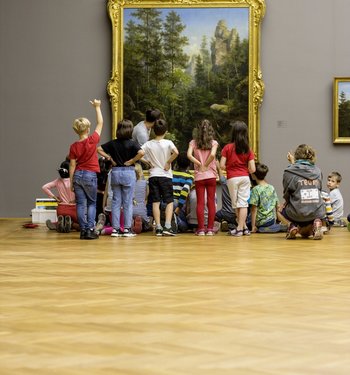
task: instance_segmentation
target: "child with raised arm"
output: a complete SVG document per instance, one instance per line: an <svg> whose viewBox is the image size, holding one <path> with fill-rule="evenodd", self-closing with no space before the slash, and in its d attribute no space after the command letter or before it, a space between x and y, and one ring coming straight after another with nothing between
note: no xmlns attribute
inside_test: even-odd
<svg viewBox="0 0 350 375"><path fill-rule="evenodd" d="M198 227L195 235L201 236L205 235L214 236L214 224L216 209L215 199L216 189L217 170L216 165L216 154L218 146L218 142L214 138L214 130L209 120L205 119L197 125L197 131L194 137L189 144L187 155L188 159L194 163L195 183L195 187L197 199L197 213ZM206 230L204 220L205 202L205 192L207 195L208 221L207 228Z"/></svg>
<svg viewBox="0 0 350 375"><path fill-rule="evenodd" d="M344 213L343 210L344 204L342 195L339 188L342 178L341 173L334 171L328 175L327 180L327 186L330 191L329 193L332 209L334 220L334 226L346 226L346 225L342 218Z"/></svg>
<svg viewBox="0 0 350 375"><path fill-rule="evenodd" d="M223 147L220 163L220 168L227 171L227 185L231 196L232 206L236 211L237 228L234 229L229 232L232 236L239 237L245 235L251 235L246 223L249 205L248 201L250 194L250 188L251 184L249 175L255 172L254 152L249 148L248 127L243 121L236 121L232 123L232 134L231 143L230 143Z"/></svg>
<svg viewBox="0 0 350 375"><path fill-rule="evenodd" d="M90 135L90 130L91 122L86 118L79 118L74 121L73 126L74 131L78 134L79 140L70 146L69 158L70 160L69 172L72 190L75 192L77 212L77 215L81 231L80 234L80 239L97 239L98 235L95 231L96 201L97 199L97 174L100 170L96 149L99 142L101 133L103 126L103 118L101 110L101 100L94 99L91 103L95 109L97 124L94 132Z"/></svg>
<svg viewBox="0 0 350 375"><path fill-rule="evenodd" d="M285 201L282 214L290 223L287 233L286 239L295 239L298 232L301 236L306 238L310 236L315 240L319 240L323 238L322 227L322 220L326 215L324 202L321 195L322 187L322 171L315 165L316 155L314 150L310 145L302 144L296 148L294 154L288 153L288 159L291 163L285 170L283 176L283 197Z"/></svg>
<svg viewBox="0 0 350 375"><path fill-rule="evenodd" d="M111 158L113 166L111 174L111 185L113 193L112 204L112 222L113 228L112 237L132 237L136 235L132 232L133 209L133 202L136 179L135 168L134 164L144 155L144 151L140 148L139 144L132 139L133 123L129 120L124 119L119 122L117 126L116 136L117 138L102 145L98 149L99 154L107 158ZM124 229L122 232L120 221L120 211L123 207L124 219Z"/></svg>
<svg viewBox="0 0 350 375"><path fill-rule="evenodd" d="M156 236L164 236L162 235L173 236L176 234L171 227L171 223L173 215L173 191L171 163L175 160L179 153L174 143L170 140L164 139L167 131L167 126L165 121L161 119L156 121L153 127L155 137L156 138L145 143L142 148L145 153L144 161L150 165L149 176L149 193L152 203L153 216L156 224ZM163 228L161 224L160 205L161 201L166 204L165 213L165 223Z"/></svg>

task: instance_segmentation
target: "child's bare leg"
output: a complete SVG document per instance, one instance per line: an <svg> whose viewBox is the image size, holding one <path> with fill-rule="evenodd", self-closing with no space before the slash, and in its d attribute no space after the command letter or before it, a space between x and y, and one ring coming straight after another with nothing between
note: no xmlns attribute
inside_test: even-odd
<svg viewBox="0 0 350 375"><path fill-rule="evenodd" d="M284 217L281 212L277 211L277 220L283 224L288 226L292 223Z"/></svg>
<svg viewBox="0 0 350 375"><path fill-rule="evenodd" d="M160 202L153 202L152 205L153 217L155 221L156 225L160 226Z"/></svg>
<svg viewBox="0 0 350 375"><path fill-rule="evenodd" d="M246 207L241 207L236 209L237 217L237 224L238 222L237 230L242 230L246 228L246 224L247 212L248 211Z"/></svg>
<svg viewBox="0 0 350 375"><path fill-rule="evenodd" d="M170 226L171 228L171 223L173 215L173 202L169 202L171 203L168 203L165 209L165 227L169 228Z"/></svg>

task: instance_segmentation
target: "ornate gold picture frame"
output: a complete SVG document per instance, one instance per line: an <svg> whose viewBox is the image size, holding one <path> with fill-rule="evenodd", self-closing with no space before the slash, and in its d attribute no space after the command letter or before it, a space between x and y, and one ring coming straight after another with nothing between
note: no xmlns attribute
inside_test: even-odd
<svg viewBox="0 0 350 375"><path fill-rule="evenodd" d="M176 21L180 30L189 28L191 20L202 21L202 25L196 29L203 30L208 26L203 15L206 11L215 17L216 13L223 13L234 26L229 26L224 31L219 28L227 21L218 18L214 37L220 38L220 33L231 34L230 42L220 41L233 46L232 35L238 35L235 40L236 44L244 45L246 57L246 67L236 66L235 61L226 59L225 74L218 69L214 72L213 39L207 41L210 46L206 50L211 52L210 68L213 72L213 81L216 86L216 91L220 94L219 85L222 84L222 98L217 95L213 102L204 103L202 112L211 114L219 118L216 129L217 135L222 138L222 143L228 139L228 120L244 119L248 124L250 143L257 157L259 156L259 144L260 122L259 109L263 99L264 87L260 65L260 28L262 19L265 13L265 0L216 0L210 1L200 0L108 0L108 10L112 25L112 74L107 87L112 106L112 129L114 138L117 121L125 117L124 106L128 105L129 112L129 94L125 92L125 86L129 86L129 80L125 83L124 75L129 74L130 61L135 61L125 56L133 51L129 46L130 42L138 38L131 33L135 24L134 20L126 21L127 17L133 16L142 19L142 13L152 12L152 19L163 16L162 37L166 34L166 30L168 19L165 14ZM170 125L175 137L180 137L190 129L183 129L176 121L171 125L171 114L180 112L185 106L180 101L178 92L175 90L180 86L189 85L186 79L181 80L188 68L181 66L176 71L169 69L172 73L172 84L166 94L162 93L159 98L173 100L174 107L166 119ZM240 12L246 10L246 36L242 36L236 32L235 15L231 16L232 11ZM246 113L241 114L243 118L237 118L237 93L246 100ZM239 73L240 68L247 76L239 82L230 87L228 82L233 81L234 75ZM199 72L198 65L203 69L204 59L199 52L193 64ZM192 40L184 35L180 35L182 31L178 33L178 38L184 45L191 46ZM166 78L170 82L169 74L159 78L159 87L164 90ZM185 125L195 127L196 123L187 116L184 121ZM158 99L147 98L150 106ZM198 105L194 96L193 109L197 109ZM201 83L198 72L197 76L192 79ZM134 108L136 99L130 99ZM232 67L228 66L228 61L233 61ZM187 107L191 106L191 101L187 100ZM147 66L148 62L142 61L143 66ZM202 93L209 89L204 86ZM225 128L219 125L226 122ZM160 105L152 105L159 108L163 110ZM128 40L128 49L124 44ZM168 40L163 46L169 46ZM143 79L136 74L138 80ZM212 74L209 70L206 75ZM144 108L138 112L143 113ZM129 69L125 72L126 65ZM190 17L190 13L195 15Z"/></svg>
<svg viewBox="0 0 350 375"><path fill-rule="evenodd" d="M350 144L350 77L335 77L333 83L333 143L346 144Z"/></svg>

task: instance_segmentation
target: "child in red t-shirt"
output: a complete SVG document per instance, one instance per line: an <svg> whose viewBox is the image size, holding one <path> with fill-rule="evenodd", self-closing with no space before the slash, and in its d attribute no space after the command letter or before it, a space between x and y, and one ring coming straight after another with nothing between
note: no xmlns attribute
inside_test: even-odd
<svg viewBox="0 0 350 375"><path fill-rule="evenodd" d="M249 148L248 127L243 121L235 121L232 125L232 137L231 142L223 147L220 163L220 168L227 171L227 187L228 187L232 203L232 207L236 210L236 215L238 224L237 228L229 232L233 236L239 237L243 235L250 235L250 232L247 227L246 220L249 206L248 201L250 194L250 180L249 175L255 172L254 152Z"/></svg>
<svg viewBox="0 0 350 375"><path fill-rule="evenodd" d="M87 118L79 118L74 121L73 126L74 131L78 134L79 140L71 145L69 154L70 164L69 171L71 182L71 188L75 193L78 219L81 230L80 235L80 239L97 239L98 235L95 230L96 201L97 199L97 177L96 173L100 171L97 153L97 145L100 139L100 135L103 127L103 118L101 110L101 100L93 99L95 100L90 102L96 110L97 124L94 133L89 136L91 123Z"/></svg>

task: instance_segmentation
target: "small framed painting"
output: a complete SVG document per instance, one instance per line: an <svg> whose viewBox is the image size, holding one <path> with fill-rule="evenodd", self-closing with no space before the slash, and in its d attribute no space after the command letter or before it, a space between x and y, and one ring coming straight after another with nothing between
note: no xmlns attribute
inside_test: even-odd
<svg viewBox="0 0 350 375"><path fill-rule="evenodd" d="M350 77L335 77L333 84L333 143L350 144Z"/></svg>

